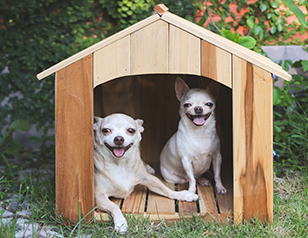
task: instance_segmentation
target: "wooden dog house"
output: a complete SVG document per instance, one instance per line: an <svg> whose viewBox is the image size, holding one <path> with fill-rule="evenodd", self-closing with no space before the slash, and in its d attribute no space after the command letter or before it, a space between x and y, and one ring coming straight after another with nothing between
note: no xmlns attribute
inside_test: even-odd
<svg viewBox="0 0 308 238"><path fill-rule="evenodd" d="M205 87L212 79L221 84L220 94L217 104L217 128L220 135L223 159L222 172L222 179L229 192L227 196L218 196L215 200L215 193L211 187L198 187L199 200L195 203L177 202L154 194L142 186L137 186L134 193L125 200L114 200L121 208L124 213L145 214L154 219L160 218L175 219L182 215L200 214L204 216L209 213L224 221L229 214L237 221L255 216L272 221L273 212L272 113L272 73L286 80L290 80L291 76L280 67L267 58L168 12L164 5L157 5L155 9L157 13L130 27L68 58L40 73L37 77L41 79L56 72L56 196L58 213L71 220L77 221L79 209L84 216L94 207L93 158L93 114L103 117L114 112L123 112L135 118L141 118L145 121L142 145L142 158L159 172L159 154L165 143L176 130L179 119L178 111L179 103L175 98L174 81L177 75L181 76L190 87ZM187 186L168 184L171 188L181 190ZM108 217L105 213L91 213L103 219Z"/></svg>

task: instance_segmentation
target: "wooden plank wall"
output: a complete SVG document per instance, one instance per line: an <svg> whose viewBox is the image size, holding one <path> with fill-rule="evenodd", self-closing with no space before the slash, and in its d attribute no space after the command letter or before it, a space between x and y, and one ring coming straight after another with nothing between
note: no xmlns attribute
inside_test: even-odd
<svg viewBox="0 0 308 238"><path fill-rule="evenodd" d="M168 49L168 24L163 21L156 21L150 25L139 30L131 34L131 52L130 56L131 70L131 75L138 74L161 73L168 73L168 51L165 49Z"/></svg>
<svg viewBox="0 0 308 238"><path fill-rule="evenodd" d="M201 66L201 75L212 79L220 83L229 87L230 88L232 88L232 82L231 69L232 65L231 58L231 54L211 44L206 41L202 40L201 43L201 53L202 57Z"/></svg>
<svg viewBox="0 0 308 238"><path fill-rule="evenodd" d="M266 219L272 222L273 214L273 172L272 149L272 79L271 74L237 57L233 56L233 106L233 123L234 163L234 218L238 223L244 218L248 218L258 216L261 220Z"/></svg>
<svg viewBox="0 0 308 238"><path fill-rule="evenodd" d="M81 215L84 216L94 207L94 187L93 138L93 88L92 65L92 54L56 72L56 105L55 109L56 113L56 198L57 212L59 215L64 214L64 218L69 218L70 220L79 221L78 207L80 202Z"/></svg>
<svg viewBox="0 0 308 238"><path fill-rule="evenodd" d="M130 36L127 36L99 50L94 53L94 63L95 67L93 68L94 72L94 87L99 84L114 78L122 77L123 76L130 75Z"/></svg>
<svg viewBox="0 0 308 238"><path fill-rule="evenodd" d="M169 57L168 61L169 67L169 73L178 73L187 74L200 75L200 62L201 64L200 56L201 58L200 51L200 39L174 26L170 25L169 28Z"/></svg>
<svg viewBox="0 0 308 238"><path fill-rule="evenodd" d="M178 74L201 75L213 79L230 88L232 87L231 76L231 54L183 30L164 21L156 21L107 46L94 52L94 88L98 85L115 78L117 78L128 75L157 74Z"/></svg>

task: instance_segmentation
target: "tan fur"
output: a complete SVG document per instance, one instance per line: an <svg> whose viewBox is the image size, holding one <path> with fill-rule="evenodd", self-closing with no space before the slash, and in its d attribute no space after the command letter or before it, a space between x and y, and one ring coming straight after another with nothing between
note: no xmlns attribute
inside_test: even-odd
<svg viewBox="0 0 308 238"><path fill-rule="evenodd" d="M220 170L222 159L220 151L220 141L216 131L215 111L215 100L218 94L218 84L210 84L207 90L197 89L190 89L181 78L177 77L175 85L176 96L180 102L180 114L181 118L179 123L178 130L169 140L164 147L160 156L160 166L161 174L167 182L180 184L189 182L189 191L196 193L196 178L202 186L209 186L210 182L202 176L210 167L213 162L213 167L216 185L217 194L227 194L227 190L223 186L220 175ZM195 118L198 114L198 119L192 121L186 114L193 115L189 117ZM211 115L206 119L206 114Z"/></svg>
<svg viewBox="0 0 308 238"><path fill-rule="evenodd" d="M118 206L108 199L112 196L118 198L126 198L133 192L134 188L137 184L142 184L146 186L151 190L161 195L174 199L188 201L193 201L197 200L198 196L191 192L185 190L180 192L172 191L167 187L157 178L148 172L155 172L151 167L143 162L140 157L139 145L141 140L141 133L145 129L142 127L143 121L139 119L135 120L128 116L123 114L113 114L104 118L95 117L94 128L94 140L95 188L95 202L99 209L110 213L114 220L115 229L122 234L126 232L127 228L127 222ZM122 148L128 148L128 144L132 146L123 153ZM121 139L123 144L119 145ZM131 134L129 131L135 131Z"/></svg>

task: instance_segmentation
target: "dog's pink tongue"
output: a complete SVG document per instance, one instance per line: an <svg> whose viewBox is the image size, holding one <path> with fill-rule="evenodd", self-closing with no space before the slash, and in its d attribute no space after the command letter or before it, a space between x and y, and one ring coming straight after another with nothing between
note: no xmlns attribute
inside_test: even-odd
<svg viewBox="0 0 308 238"><path fill-rule="evenodd" d="M122 157L124 155L125 151L123 148L119 148L121 149L113 149L113 152L116 157Z"/></svg>
<svg viewBox="0 0 308 238"><path fill-rule="evenodd" d="M193 122L197 125L201 126L202 125L205 123L205 119L202 117L197 117L195 118L194 118Z"/></svg>

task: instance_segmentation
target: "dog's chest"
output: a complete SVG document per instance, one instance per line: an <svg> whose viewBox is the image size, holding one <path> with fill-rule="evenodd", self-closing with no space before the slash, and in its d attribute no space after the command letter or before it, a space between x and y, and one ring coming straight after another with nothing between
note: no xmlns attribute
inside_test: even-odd
<svg viewBox="0 0 308 238"><path fill-rule="evenodd" d="M130 172L128 172L127 168L126 168L122 166L117 167L119 168L114 168L114 170L112 172L113 180L114 184L113 185L115 188L123 197L127 197L133 190L136 183L135 175Z"/></svg>
<svg viewBox="0 0 308 238"><path fill-rule="evenodd" d="M201 153L195 153L194 156L191 157L192 163L195 173L199 173L197 172L202 171L209 169L210 166L212 161L212 153L205 151L207 152Z"/></svg>
<svg viewBox="0 0 308 238"><path fill-rule="evenodd" d="M214 143L215 139L211 138L200 138L196 139L187 140L187 149L189 150L192 157L196 157L196 159L199 159L204 158L211 154L215 149L216 151L216 146Z"/></svg>
<svg viewBox="0 0 308 238"><path fill-rule="evenodd" d="M106 166L105 169L109 171L107 172L109 173L99 174L96 175L98 180L97 185L101 187L101 189L105 191L105 193L111 196L122 198L125 198L129 196L134 189L134 187L136 184L136 180L134 174L133 174L127 170L127 168L120 166L112 165L114 166Z"/></svg>
<svg viewBox="0 0 308 238"><path fill-rule="evenodd" d="M188 149L190 156L189 156L191 160L194 172L195 175L203 172L209 169L212 161L213 154L216 150L217 145L214 144L212 139L203 139L205 140L193 141L188 142Z"/></svg>

